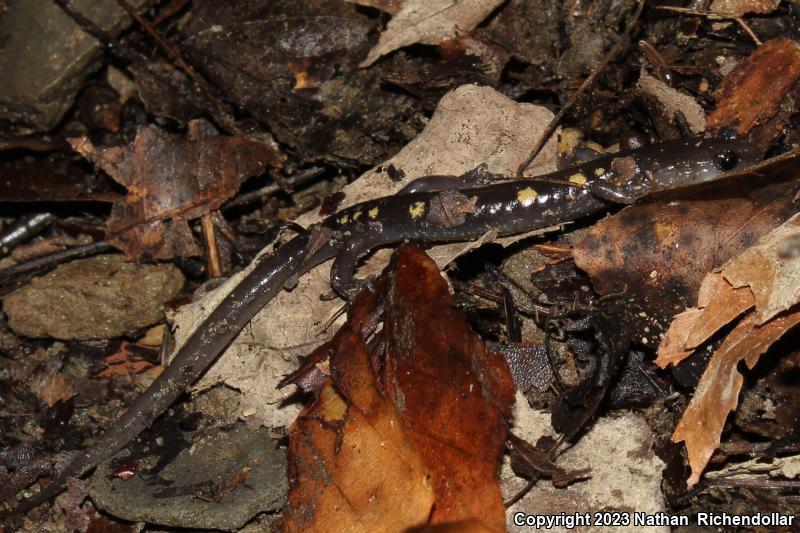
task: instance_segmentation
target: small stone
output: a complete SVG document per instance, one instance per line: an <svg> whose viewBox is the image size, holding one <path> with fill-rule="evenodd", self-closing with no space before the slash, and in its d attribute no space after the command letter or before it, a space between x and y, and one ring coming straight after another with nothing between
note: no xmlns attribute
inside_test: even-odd
<svg viewBox="0 0 800 533"><path fill-rule="evenodd" d="M44 276L35 278L28 284L7 295L3 300L4 311L8 316L9 327L17 334L37 338L53 338L65 340L107 339L120 336L164 320L164 304L178 295L184 283L184 275L171 264L157 265L126 263L122 255L105 255L92 258L73 261L57 268Z"/></svg>

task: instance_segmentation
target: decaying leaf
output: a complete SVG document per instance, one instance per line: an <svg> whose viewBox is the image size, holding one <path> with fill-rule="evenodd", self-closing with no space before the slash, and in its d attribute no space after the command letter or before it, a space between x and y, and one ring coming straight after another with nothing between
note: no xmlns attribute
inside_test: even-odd
<svg viewBox="0 0 800 533"><path fill-rule="evenodd" d="M800 42L784 37L779 37L768 41L756 49L753 54L738 64L722 81L715 92L718 105L708 118L708 127L711 132L715 133L726 127L732 127L741 135L749 135L749 139L765 149L780 135L790 117L797 109L795 100L791 95L796 89L800 80Z"/></svg>
<svg viewBox="0 0 800 533"><path fill-rule="evenodd" d="M380 57L399 48L415 43L432 44L470 32L494 10L503 0L406 0L382 33L377 45L371 49L367 57L359 66L366 67L372 64Z"/></svg>
<svg viewBox="0 0 800 533"><path fill-rule="evenodd" d="M793 214L796 209L793 200L797 185L791 182L781 182L765 186L755 182L746 189L729 188L723 191L686 191L682 200L664 199L630 207L600 221L583 233L576 236L573 252L576 264L590 275L595 288L602 294L624 291L637 296L632 303L635 313L632 318L642 343L654 346L660 342L660 334L666 331L673 317L697 301L699 288L706 274L741 252Z"/></svg>
<svg viewBox="0 0 800 533"><path fill-rule="evenodd" d="M109 242L124 251L128 257L146 257L165 259L199 253L187 221L215 210L238 191L240 184L248 177L262 173L269 166L279 163L279 155L272 146L240 136L220 136L210 123L200 120L190 122L187 137L167 133L154 126L140 127L134 141L128 146L97 148L85 137L70 140L74 149L95 164L128 189L128 194L124 200L114 204L107 228L111 236Z"/></svg>
<svg viewBox="0 0 800 533"><path fill-rule="evenodd" d="M671 363L675 364L711 335L743 312L755 306L728 335L711 359L698 384L693 398L676 429L672 439L676 442L685 441L692 471L688 486L696 484L714 450L719 446L721 433L728 414L736 408L743 379L737 368L738 362L744 359L751 370L762 354L787 331L800 322L800 311L790 309L800 301L800 254L793 254L785 243L800 240L800 213L761 239L759 243L726 263L719 272L709 274L704 281L697 308L690 309L678 316L671 326L660 349L656 363L663 367Z"/></svg>
<svg viewBox="0 0 800 533"><path fill-rule="evenodd" d="M800 323L800 310L779 316L760 326L753 314L746 316L727 337L710 361L699 382L692 400L683 415L672 437L673 442L685 441L692 473L686 483L690 487L697 484L713 452L720 445L720 437L728 414L736 408L743 378L737 368L738 362L744 359L749 369L753 368L762 354L787 331Z"/></svg>
<svg viewBox="0 0 800 533"><path fill-rule="evenodd" d="M358 297L348 323L321 349L332 352L330 366L332 382L323 387L316 402L297 421L290 437L291 485L286 527L290 531L313 528L322 531L338 531L352 527L354 531L397 530L420 524L477 520L493 532L504 529L504 512L497 476L515 390L502 357L488 348L470 328L462 312L453 308L450 294L437 266L417 248L408 246L396 253L385 278L375 284L385 302L382 342L364 341L365 331L374 330L374 316L380 304L376 292Z"/></svg>
<svg viewBox="0 0 800 533"><path fill-rule="evenodd" d="M656 363L663 368L670 364L676 364L690 355L692 351L717 331L754 305L754 298L751 290L747 287L734 288L720 273L709 273L703 281L700 288L697 307L689 309L675 316L659 348Z"/></svg>
<svg viewBox="0 0 800 533"><path fill-rule="evenodd" d="M73 382L61 373L58 372L51 375L49 379L44 383L39 393L42 400L51 408L56 402L69 400L73 393Z"/></svg>

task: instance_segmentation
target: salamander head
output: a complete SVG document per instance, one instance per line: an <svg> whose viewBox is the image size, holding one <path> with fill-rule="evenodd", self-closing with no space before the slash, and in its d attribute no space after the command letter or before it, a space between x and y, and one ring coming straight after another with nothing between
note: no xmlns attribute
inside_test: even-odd
<svg viewBox="0 0 800 533"><path fill-rule="evenodd" d="M734 139L712 138L690 138L666 142L641 149L642 153L636 158L641 169L647 171L656 189L669 189L712 181L726 173L752 165L761 160L760 153L756 147L745 141Z"/></svg>

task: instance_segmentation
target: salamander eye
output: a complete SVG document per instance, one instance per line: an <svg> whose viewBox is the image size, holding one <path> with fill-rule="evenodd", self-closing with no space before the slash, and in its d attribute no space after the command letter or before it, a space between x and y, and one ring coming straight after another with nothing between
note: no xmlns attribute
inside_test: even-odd
<svg viewBox="0 0 800 533"><path fill-rule="evenodd" d="M739 157L734 151L730 150L725 150L715 156L714 162L719 169L724 172L729 171L735 168L739 161Z"/></svg>

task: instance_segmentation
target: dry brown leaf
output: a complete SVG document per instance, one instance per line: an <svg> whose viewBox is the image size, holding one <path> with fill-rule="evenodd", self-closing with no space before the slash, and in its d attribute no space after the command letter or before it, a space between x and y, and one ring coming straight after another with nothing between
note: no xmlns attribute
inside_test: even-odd
<svg viewBox="0 0 800 533"><path fill-rule="evenodd" d="M698 384L694 395L673 435L673 442L685 441L692 473L687 483L691 487L697 483L713 452L718 446L727 415L736 408L743 379L737 368L738 362L744 359L751 370L762 354L787 331L800 322L800 311L791 312L790 308L800 302L800 213L795 215L765 236L755 245L729 261L716 273L709 274L704 280L698 299L699 306L678 315L667 333L656 363L663 367L677 362L742 312L755 306L729 334L711 358ZM788 315L779 313L790 309Z"/></svg>
<svg viewBox="0 0 800 533"><path fill-rule="evenodd" d="M722 327L755 304L755 323L761 324L800 301L800 252L793 252L794 248L800 247L800 214L796 214L764 237L756 244L722 266L719 272L707 274L701 286L697 308L691 308L676 316L659 348L656 363L663 368L670 364L676 364L690 354L692 350L701 344Z"/></svg>
<svg viewBox="0 0 800 533"><path fill-rule="evenodd" d="M437 44L441 41L459 36L470 32L492 12L504 0L407 0L393 17L382 34L376 46L371 49L367 57L359 66L363 68L372 64L380 57L399 48L417 43L428 44Z"/></svg>
<svg viewBox="0 0 800 533"><path fill-rule="evenodd" d="M737 368L739 361L744 360L751 370L762 354L787 331L800 322L800 310L789 314L779 316L760 326L755 314L751 314L744 318L728 336L711 359L697 386L695 393L673 434L672 440L676 442L685 441L692 473L687 482L688 487L696 485L711 456L720 443L720 437L728 414L736 408L743 378Z"/></svg>
<svg viewBox="0 0 800 533"><path fill-rule="evenodd" d="M74 149L108 173L112 178L127 188L128 194L124 200L115 203L108 221L109 242L124 251L129 258L147 257L161 259L170 259L178 256L197 255L199 251L187 222L216 209L237 192L240 185L246 178L259 174L280 160L278 152L268 144L238 136L222 136L207 122L195 120L190 123L186 137L167 133L154 126L141 127L131 145L103 148L96 148L87 137L69 140Z"/></svg>
<svg viewBox="0 0 800 533"><path fill-rule="evenodd" d="M755 297L757 320L761 324L800 301L800 260L797 255L800 251L800 214L797 214L763 238L759 243L725 265L722 269L723 276L735 287L749 286Z"/></svg>
<svg viewBox="0 0 800 533"><path fill-rule="evenodd" d="M663 369L670 364L677 364L691 354L695 348L704 342L717 331L755 304L752 292L748 287L734 288L719 272L712 272L706 276L701 285L698 298L698 307L689 309L675 316L658 350L658 356L655 363Z"/></svg>
<svg viewBox="0 0 800 533"><path fill-rule="evenodd" d="M373 531L395 531L412 525L477 520L494 532L504 530L504 509L496 475L507 434L507 422L514 399L514 386L502 356L488 348L471 329L463 312L454 308L447 286L436 265L418 247L406 246L396 253L386 275L376 282L376 293L361 295L352 306L349 320L332 340L314 354L331 354L330 370L334 386L325 385L315 405L298 419L290 438L291 489L287 528L338 531L352 526ZM370 352L360 334L381 306L385 307L382 342L370 342ZM400 497L403 501L404 513L400 515L393 507ZM329 473L326 480L312 474L320 470Z"/></svg>
<svg viewBox="0 0 800 533"><path fill-rule="evenodd" d="M53 373L44 384L38 396L50 407L59 401L66 401L73 395L73 381L65 377L60 373Z"/></svg>
<svg viewBox="0 0 800 533"><path fill-rule="evenodd" d="M289 440L289 495L284 524L284 531L395 531L426 522L435 500L427 469L405 433L399 411L390 399L381 393L366 346L359 333L379 303L377 293L362 293L353 304L349 319L329 342L319 348L320 352L333 354L331 363L336 379L323 386L315 402L300 415L292 428ZM376 288L383 286L382 280L377 280Z"/></svg>
<svg viewBox="0 0 800 533"><path fill-rule="evenodd" d="M722 81L715 92L718 105L708 117L708 130L714 134L724 128L732 127L742 136L747 135L749 140L764 149L770 147L774 139L779 136L797 108L797 104L791 96L800 82L800 43L787 37L779 37L770 40L758 47L750 56L739 63Z"/></svg>
<svg viewBox="0 0 800 533"><path fill-rule="evenodd" d="M440 274L437 266L416 246L405 246L394 255L391 266L384 326L387 356L382 378L387 394L396 403L406 433L429 471L436 499L430 519L432 523L477 519L494 531L504 530L504 509L496 473L507 436L507 420L511 414L515 390L510 372L501 355L488 347L470 327L463 312L455 308L447 283Z"/></svg>

